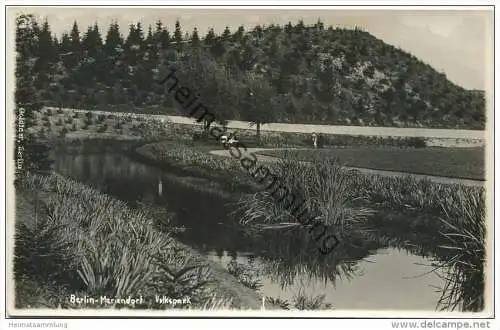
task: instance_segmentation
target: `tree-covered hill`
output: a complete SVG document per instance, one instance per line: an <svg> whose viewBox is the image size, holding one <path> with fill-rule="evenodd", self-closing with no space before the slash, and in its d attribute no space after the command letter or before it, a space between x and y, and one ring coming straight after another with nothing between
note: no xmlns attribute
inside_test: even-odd
<svg viewBox="0 0 500 330"><path fill-rule="evenodd" d="M31 17L27 25L18 28L18 35L25 36L32 34L37 37L24 42L25 46L20 48L24 62L30 61L37 96L41 103L64 107L172 114L176 114L173 96L166 91L167 87L158 84L170 67L175 67L181 83L200 94L199 99L216 114L221 121L232 119L248 120L258 125L273 122L412 127L430 127L484 129L485 119L484 91L470 91L452 83L444 75L410 54L383 42L365 31L325 27L321 21L306 27L302 21L284 26L257 26L248 32L242 27L228 28L219 36L211 29L204 37L196 30L185 33L177 21L174 31L168 31L160 21L153 27L144 28L139 22L128 27L127 38L123 37L124 28L115 23L108 27L92 26L82 32L76 21L58 40L51 32L48 22L37 23ZM29 28L30 33L20 32Z"/></svg>

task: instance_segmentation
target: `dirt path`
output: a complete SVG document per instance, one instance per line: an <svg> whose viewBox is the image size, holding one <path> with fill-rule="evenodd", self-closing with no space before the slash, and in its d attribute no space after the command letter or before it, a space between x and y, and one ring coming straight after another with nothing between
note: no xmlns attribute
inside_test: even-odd
<svg viewBox="0 0 500 330"><path fill-rule="evenodd" d="M346 166L343 168L357 170L365 174L376 175L391 176L389 177L410 175L418 179L429 179L434 182L444 184L460 184L470 186L485 186L485 181L445 177L426 175L410 173L363 168ZM255 154L259 162L265 162L270 163L275 162L280 158L258 154L258 152L277 150L302 150L298 148L248 148L248 152ZM228 150L213 150L208 153L215 155L228 157L232 157Z"/></svg>
<svg viewBox="0 0 500 330"><path fill-rule="evenodd" d="M396 137L419 137L433 139L462 139L479 140L484 141L486 137L486 131L480 130L448 129L412 128L384 127L358 126L330 125L296 124L276 123L270 123L262 126L261 131L266 132L310 133L314 132L322 134L349 135L375 136ZM129 115L141 117L152 118L169 121L180 124L187 124L192 125L196 124L194 119L182 116L162 115L154 115L127 113L122 113L92 110L94 114L114 115L125 116ZM255 128L250 127L249 122L242 121L230 120L227 126L228 129L237 129L254 130ZM80 112L86 112L89 110L62 108L63 111ZM54 111L58 109L53 107L46 107Z"/></svg>

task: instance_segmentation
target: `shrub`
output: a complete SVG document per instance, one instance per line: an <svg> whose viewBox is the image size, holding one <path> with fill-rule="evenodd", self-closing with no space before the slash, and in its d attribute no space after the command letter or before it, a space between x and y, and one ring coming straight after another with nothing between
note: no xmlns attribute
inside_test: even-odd
<svg viewBox="0 0 500 330"><path fill-rule="evenodd" d="M60 136L63 137L68 133L68 129L65 127L63 127L60 132Z"/></svg>
<svg viewBox="0 0 500 330"><path fill-rule="evenodd" d="M408 147L421 148L425 148L427 145L426 141L424 138L418 137L410 137L412 138L407 138L406 143L406 144Z"/></svg>
<svg viewBox="0 0 500 330"><path fill-rule="evenodd" d="M104 124L96 131L100 133L106 132L107 128L108 130L108 125L106 124Z"/></svg>

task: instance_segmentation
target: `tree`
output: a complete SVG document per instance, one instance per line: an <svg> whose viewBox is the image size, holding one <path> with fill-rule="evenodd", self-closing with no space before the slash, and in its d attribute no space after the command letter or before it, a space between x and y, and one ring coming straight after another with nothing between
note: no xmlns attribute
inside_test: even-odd
<svg viewBox="0 0 500 330"><path fill-rule="evenodd" d="M231 36L231 34L230 30L228 26L226 26L224 31L223 32L222 36L222 40L226 42L230 40Z"/></svg>
<svg viewBox="0 0 500 330"><path fill-rule="evenodd" d="M71 44L71 53L69 56L69 68L74 68L80 63L82 58L83 58L83 53L82 49L79 29L76 21L75 20L70 34Z"/></svg>
<svg viewBox="0 0 500 330"><path fill-rule="evenodd" d="M154 35L154 37L156 41L159 46L158 49L163 49L163 50L167 49L167 48L170 43L170 35L168 31L164 28L162 23L160 19L156 24L156 29Z"/></svg>
<svg viewBox="0 0 500 330"><path fill-rule="evenodd" d="M135 24L137 25L131 24L129 27L129 34L125 42L125 62L133 69L142 59L144 49L144 45L143 33L142 28L140 23Z"/></svg>
<svg viewBox="0 0 500 330"><path fill-rule="evenodd" d="M200 45L200 41L198 33L196 26L193 30L193 32L191 38L191 45L194 47L198 47Z"/></svg>
<svg viewBox="0 0 500 330"><path fill-rule="evenodd" d="M323 31L324 29L324 24L318 17L318 20L316 24L315 25L315 26L318 31Z"/></svg>
<svg viewBox="0 0 500 330"><path fill-rule="evenodd" d="M38 37L38 49L37 53L38 59L35 69L37 71L41 70L45 71L48 70L50 65L56 62L56 53L57 49L55 48L50 29L48 21L44 21L43 25Z"/></svg>
<svg viewBox="0 0 500 330"><path fill-rule="evenodd" d="M50 169L50 162L48 156L48 152L49 146L36 140L32 133L29 133L29 128L33 124L34 112L39 110L42 106L33 83L32 75L35 61L34 56L34 52L39 33L37 30L37 23L32 15L21 15L16 18L16 49L17 51L15 77L16 75L15 108L16 118L15 122L16 132L15 150L16 176L16 182L20 179L28 172Z"/></svg>
<svg viewBox="0 0 500 330"><path fill-rule="evenodd" d="M242 41L245 31L243 26L240 26L237 31L233 34L232 39L233 42L237 42L238 43Z"/></svg>
<svg viewBox="0 0 500 330"><path fill-rule="evenodd" d="M206 35L204 39L204 44L208 46L212 46L215 42L215 40L216 36L213 28L210 28Z"/></svg>
<svg viewBox="0 0 500 330"><path fill-rule="evenodd" d="M182 36L182 32L179 20L177 19L175 23L175 28L174 35L173 40L174 38L174 42L178 48L182 46L183 40Z"/></svg>
<svg viewBox="0 0 500 330"><path fill-rule="evenodd" d="M104 50L107 57L115 57L123 51L122 47L124 43L123 39L120 33L118 22L114 22L110 24L106 37L104 46Z"/></svg>
<svg viewBox="0 0 500 330"><path fill-rule="evenodd" d="M62 54L60 53L64 54L71 51L71 40L68 34L69 33L63 33L61 39L59 43L58 52L58 53Z"/></svg>
<svg viewBox="0 0 500 330"><path fill-rule="evenodd" d="M125 43L127 47L127 51L128 49L139 50L143 46L144 38L142 27L140 22L139 21L136 25L132 24L129 27L129 35L128 35Z"/></svg>
<svg viewBox="0 0 500 330"><path fill-rule="evenodd" d="M94 26L89 26L86 33L82 39L82 47L86 53L86 59L90 58L97 59L102 51L103 43L97 24L92 25Z"/></svg>
<svg viewBox="0 0 500 330"><path fill-rule="evenodd" d="M245 84L242 92L244 101L243 104L243 111L242 115L243 119L252 123L252 125L256 125L256 131L257 137L260 141L261 134L260 130L262 125L271 122L275 119L275 111L274 106L276 94L269 83L263 78L263 77L247 74Z"/></svg>

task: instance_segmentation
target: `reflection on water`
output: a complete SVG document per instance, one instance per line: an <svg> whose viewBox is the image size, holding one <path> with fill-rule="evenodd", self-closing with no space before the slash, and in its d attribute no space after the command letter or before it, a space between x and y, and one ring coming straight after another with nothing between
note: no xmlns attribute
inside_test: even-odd
<svg viewBox="0 0 500 330"><path fill-rule="evenodd" d="M433 274L422 276L430 268L417 264L429 264L425 259L384 245L372 238L356 237L347 245L341 245L326 257L317 253L316 246L309 235L304 235L300 229L259 233L249 233L233 219L228 216L233 209L230 200L219 195L206 193L206 188L214 184L206 180L168 173L134 161L121 154L107 153L91 154L57 153L54 164L56 171L93 186L134 205L138 202L163 206L174 213L173 223L187 229L177 235L180 240L204 253L210 258L224 265L234 260L259 270L263 286L260 290L266 296L291 300L301 290L310 295L326 294L325 302L330 303L337 309L411 309L434 310L440 294L432 286L442 286L441 281ZM191 183L186 186L182 181ZM194 185L201 189L192 189Z"/></svg>
<svg viewBox="0 0 500 330"><path fill-rule="evenodd" d="M349 279L340 276L334 284L330 281L325 282L317 278L309 278L308 276L296 277L294 283L283 288L280 282L276 282L273 276L261 276L263 286L261 289L266 295L283 299L290 300L304 290L311 296L326 294L325 302L333 305L336 310L344 310L360 309L371 310L433 310L440 295L432 286L441 284L440 279L434 273L424 276L418 276L427 273L430 269L422 264L426 262L423 258L390 248L380 250L375 254L370 256L366 260L358 261L355 272L349 274ZM253 267L265 267L266 262L258 258L251 261L248 256L238 256L235 261L245 264L249 264ZM221 257L209 252L209 258L226 266L234 257L224 253Z"/></svg>

